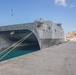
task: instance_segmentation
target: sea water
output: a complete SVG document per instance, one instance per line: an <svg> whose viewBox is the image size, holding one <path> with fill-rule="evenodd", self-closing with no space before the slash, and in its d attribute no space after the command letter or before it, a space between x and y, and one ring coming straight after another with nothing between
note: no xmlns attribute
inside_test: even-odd
<svg viewBox="0 0 76 75"><path fill-rule="evenodd" d="M0 61L2 61L6 60L20 56L33 52L40 50L39 49L39 47L34 45L35 46L25 46L17 48L12 51L1 60ZM8 52L10 50L8 50L6 51L0 55L0 58Z"/></svg>

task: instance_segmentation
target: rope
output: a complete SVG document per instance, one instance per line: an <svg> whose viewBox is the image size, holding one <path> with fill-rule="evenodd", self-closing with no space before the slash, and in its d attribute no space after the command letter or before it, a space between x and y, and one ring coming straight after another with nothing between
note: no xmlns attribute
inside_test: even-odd
<svg viewBox="0 0 76 75"><path fill-rule="evenodd" d="M18 46L26 39L34 32L32 32L26 36L22 41L13 47L13 48L0 58L0 60L1 60L12 51Z"/></svg>
<svg viewBox="0 0 76 75"><path fill-rule="evenodd" d="M9 49L17 44L23 40L26 36L24 37L17 42L12 45L6 49L1 52L0 51L0 55Z"/></svg>

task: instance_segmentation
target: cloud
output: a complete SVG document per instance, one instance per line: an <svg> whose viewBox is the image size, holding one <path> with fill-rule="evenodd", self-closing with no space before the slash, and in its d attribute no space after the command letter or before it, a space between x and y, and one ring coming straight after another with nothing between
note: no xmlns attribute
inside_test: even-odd
<svg viewBox="0 0 76 75"><path fill-rule="evenodd" d="M54 0L56 5L60 5L65 7L66 6L67 6L66 0Z"/></svg>
<svg viewBox="0 0 76 75"><path fill-rule="evenodd" d="M70 8L72 8L76 7L76 4L70 4Z"/></svg>

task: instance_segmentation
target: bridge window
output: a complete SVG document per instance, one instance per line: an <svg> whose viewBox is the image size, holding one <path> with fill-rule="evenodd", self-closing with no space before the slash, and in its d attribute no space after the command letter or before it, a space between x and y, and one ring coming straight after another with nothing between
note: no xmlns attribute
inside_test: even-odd
<svg viewBox="0 0 76 75"><path fill-rule="evenodd" d="M56 34L56 29L54 29L54 30Z"/></svg>
<svg viewBox="0 0 76 75"><path fill-rule="evenodd" d="M48 27L49 30L52 28Z"/></svg>
<svg viewBox="0 0 76 75"><path fill-rule="evenodd" d="M37 26L38 28L42 26L40 25L39 23Z"/></svg>

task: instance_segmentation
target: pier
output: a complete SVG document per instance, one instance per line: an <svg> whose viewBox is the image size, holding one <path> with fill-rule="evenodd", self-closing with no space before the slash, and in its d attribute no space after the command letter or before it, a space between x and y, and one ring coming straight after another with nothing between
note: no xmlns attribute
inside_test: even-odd
<svg viewBox="0 0 76 75"><path fill-rule="evenodd" d="M61 44L57 45L44 49L31 53L21 56L14 58L4 61L0 62L0 75L76 75L76 42L68 42Z"/></svg>

